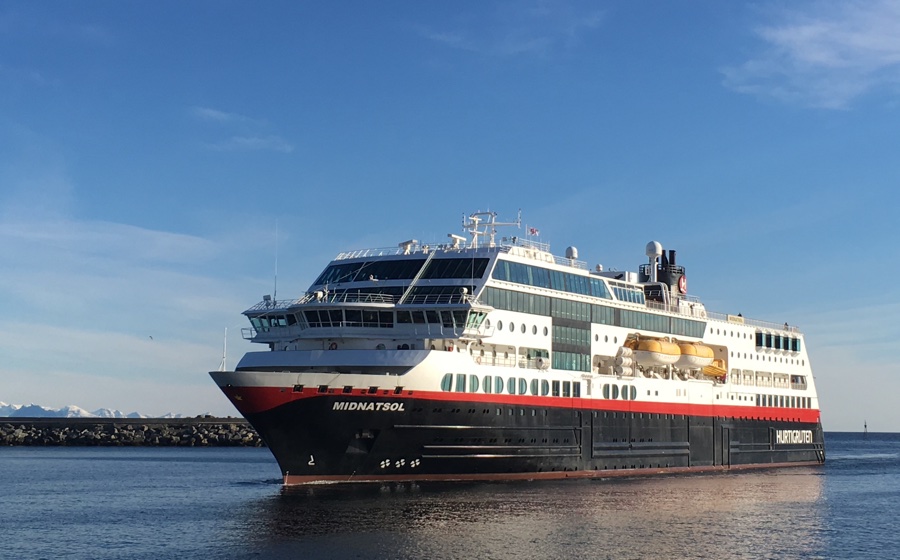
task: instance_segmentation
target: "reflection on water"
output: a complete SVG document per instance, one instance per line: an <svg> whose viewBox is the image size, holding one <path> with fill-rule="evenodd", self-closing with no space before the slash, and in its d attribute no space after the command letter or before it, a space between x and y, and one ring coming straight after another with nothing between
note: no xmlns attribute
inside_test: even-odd
<svg viewBox="0 0 900 560"><path fill-rule="evenodd" d="M99 449L0 448L0 496L5 514L0 517L0 558L87 558L99 560L178 558L184 560L298 558L454 558L491 559L664 558L755 559L834 558L895 559L900 545L900 434L828 434L829 457L824 467L650 478L499 483L340 485L281 488L277 466L266 449Z"/></svg>
<svg viewBox="0 0 900 560"><path fill-rule="evenodd" d="M800 468L774 471L632 479L497 483L415 483L347 486L337 485L288 488L250 507L241 539L263 556L291 555L302 550L305 557L416 558L733 558L820 557L824 555L822 481L822 469Z"/></svg>

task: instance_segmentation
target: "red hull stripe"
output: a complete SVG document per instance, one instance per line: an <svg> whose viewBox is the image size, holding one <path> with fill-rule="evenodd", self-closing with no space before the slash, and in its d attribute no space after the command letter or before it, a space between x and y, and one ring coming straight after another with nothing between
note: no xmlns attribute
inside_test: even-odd
<svg viewBox="0 0 900 560"><path fill-rule="evenodd" d="M792 463L774 463L728 466L710 466L607 470L536 472L522 473L483 473L436 475L432 474L414 475L410 474L398 475L378 475L358 476L336 475L313 476L285 475L283 481L285 485L324 483L403 482L426 481L485 481L538 480L580 478L604 478L646 476L667 474L711 472L810 466L821 466L816 462L794 462Z"/></svg>
<svg viewBox="0 0 900 560"><path fill-rule="evenodd" d="M816 423L820 421L820 411L815 409L745 406L723 404L705 405L654 402L638 400L613 400L597 398L578 398L522 396L498 394L410 391L395 394L393 390L381 390L369 395L365 389L354 389L352 393L343 394L338 390L320 393L314 388L305 388L297 393L288 388L270 387L221 387L224 392L243 416L261 413L300 399L326 396L348 400L391 399L407 400L411 398L439 402L465 403L479 406L492 405L564 408L571 409L658 414L669 414L705 417L735 417L753 419Z"/></svg>

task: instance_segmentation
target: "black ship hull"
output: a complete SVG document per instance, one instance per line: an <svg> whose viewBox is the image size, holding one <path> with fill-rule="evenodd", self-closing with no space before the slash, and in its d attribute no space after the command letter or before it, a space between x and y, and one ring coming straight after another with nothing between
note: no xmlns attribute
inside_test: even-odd
<svg viewBox="0 0 900 560"><path fill-rule="evenodd" d="M819 464L825 461L823 430L819 421L796 418L759 418L602 409L604 401L584 402L601 408L522 406L502 403L406 397L370 398L331 394L318 394L245 415L266 442L281 467L285 484L395 480L468 480L596 477Z"/></svg>

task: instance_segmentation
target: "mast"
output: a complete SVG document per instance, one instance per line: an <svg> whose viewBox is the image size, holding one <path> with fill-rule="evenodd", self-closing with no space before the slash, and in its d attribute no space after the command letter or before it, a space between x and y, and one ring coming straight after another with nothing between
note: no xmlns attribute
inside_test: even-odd
<svg viewBox="0 0 900 560"><path fill-rule="evenodd" d="M225 329L223 343L223 351L222 360L220 366L220 371L226 371L226 366L227 344L227 326Z"/></svg>

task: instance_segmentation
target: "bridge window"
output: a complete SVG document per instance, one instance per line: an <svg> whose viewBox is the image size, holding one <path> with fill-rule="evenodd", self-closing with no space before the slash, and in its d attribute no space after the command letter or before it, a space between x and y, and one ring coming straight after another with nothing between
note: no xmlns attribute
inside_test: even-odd
<svg viewBox="0 0 900 560"><path fill-rule="evenodd" d="M455 278L468 279L480 278L483 277L489 259L483 258L442 258L432 260L422 274L421 278L426 279L451 279Z"/></svg>

